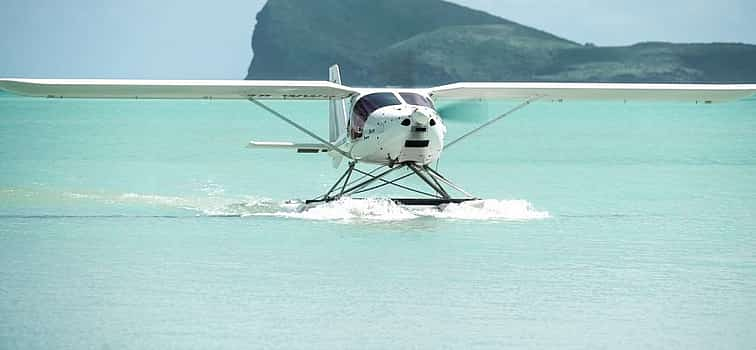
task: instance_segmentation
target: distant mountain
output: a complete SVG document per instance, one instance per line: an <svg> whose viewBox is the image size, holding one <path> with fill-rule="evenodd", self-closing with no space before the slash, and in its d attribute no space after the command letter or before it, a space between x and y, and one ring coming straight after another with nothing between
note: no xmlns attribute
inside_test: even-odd
<svg viewBox="0 0 756 350"><path fill-rule="evenodd" d="M644 43L623 47L599 47L579 44L539 30L479 11L439 0L269 0L258 14L252 41L254 53L247 79L324 79L331 64L341 64L345 83L360 86L426 86L461 81L579 81L602 82L756 82L756 45L715 43L699 44Z"/></svg>

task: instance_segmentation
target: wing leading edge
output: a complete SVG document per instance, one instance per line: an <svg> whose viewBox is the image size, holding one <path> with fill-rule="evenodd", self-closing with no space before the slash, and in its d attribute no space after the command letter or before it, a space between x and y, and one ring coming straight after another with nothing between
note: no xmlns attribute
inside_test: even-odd
<svg viewBox="0 0 756 350"><path fill-rule="evenodd" d="M345 86L326 81L305 81L219 80L137 80L81 79L0 79L0 89L19 95L38 97L63 98L171 99L241 99L316 100L324 100L345 98L354 95L357 91Z"/></svg>
<svg viewBox="0 0 756 350"><path fill-rule="evenodd" d="M466 100L471 99L494 100L520 100L539 97L543 100L622 100L629 101L636 100L659 101L694 101L704 103L732 101L756 94L756 84L676 84L604 83L457 83L432 88L427 91L435 100Z"/></svg>
<svg viewBox="0 0 756 350"><path fill-rule="evenodd" d="M324 100L346 98L358 94L359 90L327 81L199 80L137 80L81 79L0 79L0 89L19 95L56 98L197 99L241 99ZM756 84L650 84L590 83L455 83L425 90L436 100L462 100L473 99L496 100L519 100L537 97L547 100L626 100L721 102L735 100L756 94Z"/></svg>

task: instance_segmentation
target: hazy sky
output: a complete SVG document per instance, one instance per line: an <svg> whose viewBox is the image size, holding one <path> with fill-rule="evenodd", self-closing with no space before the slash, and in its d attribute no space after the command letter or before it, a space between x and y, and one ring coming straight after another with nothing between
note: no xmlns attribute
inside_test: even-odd
<svg viewBox="0 0 756 350"><path fill-rule="evenodd" d="M243 79L252 54L250 44L256 14L266 0L171 1L135 0L126 1L90 0L3 0L0 18L0 76L31 77L145 78L168 79ZM644 41L705 42L718 41L756 43L756 0L540 0L455 0L461 4L486 11L523 24L542 29L576 42L591 42L601 45L621 45Z"/></svg>

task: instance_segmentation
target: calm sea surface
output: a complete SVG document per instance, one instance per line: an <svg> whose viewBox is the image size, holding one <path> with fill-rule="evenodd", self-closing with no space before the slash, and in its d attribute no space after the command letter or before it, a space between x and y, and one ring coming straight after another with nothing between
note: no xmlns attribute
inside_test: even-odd
<svg viewBox="0 0 756 350"><path fill-rule="evenodd" d="M47 100L0 95L0 349L426 348L693 349L754 349L756 338L756 99L716 105L665 103L537 103L447 150L438 169L485 202L436 210L403 208L382 200L347 200L305 210L287 200L310 198L327 189L343 170L332 169L327 156L244 149L250 139L269 141L311 141L248 102ZM322 133L327 133L327 105L313 102L270 104ZM473 123L449 120L450 139L474 127ZM490 114L512 107L513 103L489 104Z"/></svg>

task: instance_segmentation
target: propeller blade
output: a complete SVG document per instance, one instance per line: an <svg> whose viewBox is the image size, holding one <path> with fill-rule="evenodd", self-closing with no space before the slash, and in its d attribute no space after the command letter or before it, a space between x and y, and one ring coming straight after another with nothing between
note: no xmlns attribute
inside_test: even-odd
<svg viewBox="0 0 756 350"><path fill-rule="evenodd" d="M453 102L444 103L438 106L437 110L440 116L445 120L457 121L462 122L478 123L486 120L490 117L488 113L488 106L486 102L482 101L457 101Z"/></svg>

